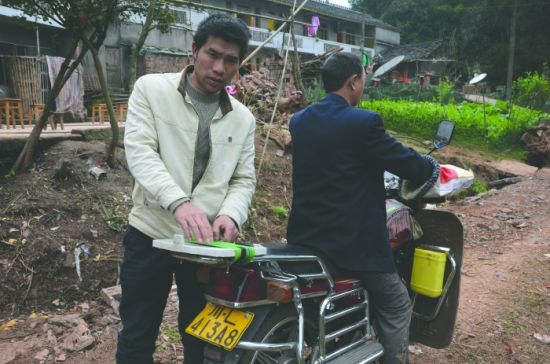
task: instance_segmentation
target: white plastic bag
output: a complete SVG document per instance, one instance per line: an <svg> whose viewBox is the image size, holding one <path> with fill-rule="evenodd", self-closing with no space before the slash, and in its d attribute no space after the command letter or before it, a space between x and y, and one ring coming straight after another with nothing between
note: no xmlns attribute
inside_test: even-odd
<svg viewBox="0 0 550 364"><path fill-rule="evenodd" d="M466 170L449 164L440 165L439 175L435 183L431 182L434 178L419 187L413 186L411 182L403 179L400 191L400 197L404 200L415 200L419 198L438 198L452 195L471 186L475 177L471 170ZM434 184L425 192L428 187L432 183Z"/></svg>
<svg viewBox="0 0 550 364"><path fill-rule="evenodd" d="M471 186L475 177L471 170L466 170L450 164L442 164L440 167L440 173L439 178L432 188L430 188L424 197L431 198L450 196Z"/></svg>

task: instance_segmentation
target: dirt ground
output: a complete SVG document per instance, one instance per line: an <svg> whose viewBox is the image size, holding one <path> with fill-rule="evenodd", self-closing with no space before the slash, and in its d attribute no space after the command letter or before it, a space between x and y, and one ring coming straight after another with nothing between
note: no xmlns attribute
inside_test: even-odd
<svg viewBox="0 0 550 364"><path fill-rule="evenodd" d="M120 154L121 168L109 170L97 178L88 171L93 168L101 173L104 146L102 142L65 141L49 149L38 161L30 173L0 180L0 339L0 363L113 363L119 319L113 309L100 298L100 289L117 285L118 267L122 253L120 241L130 206L131 177L125 167L123 150ZM550 171L542 170L535 175L505 188L436 207L456 213L464 223L466 238L459 313L453 341L447 349L437 351L411 342L411 363L550 363L550 314ZM291 195L290 176L290 157L282 154L276 146L270 146L266 153L249 223L245 227L243 240L259 242L280 241L284 236ZM171 295L157 344L156 360L160 363L183 363L183 355L175 324L177 298ZM488 167L491 161L478 155L448 147L439 158L472 167L483 178L496 179L499 174ZM256 149L259 158L263 148L260 140Z"/></svg>

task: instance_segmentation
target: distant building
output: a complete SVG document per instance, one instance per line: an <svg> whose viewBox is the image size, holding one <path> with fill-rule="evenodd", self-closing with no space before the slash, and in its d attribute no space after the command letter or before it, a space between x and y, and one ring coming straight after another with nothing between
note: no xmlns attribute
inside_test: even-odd
<svg viewBox="0 0 550 364"><path fill-rule="evenodd" d="M252 50L260 46L292 13L293 0L204 0L199 3L175 1L170 4L177 21L166 34L161 34L158 30L154 30L149 34L141 51L138 68L138 74L157 72L175 72L191 62L191 53L192 37L200 22L213 12L226 12L242 19L249 26L252 36L250 44ZM367 14L320 0L310 0L295 18L293 29L295 35L297 49L303 60L325 53L335 48L340 48L344 51L360 54L361 49L371 58L376 54L400 44L400 34L398 29ZM144 19L136 16L127 23L111 27L99 52L100 58L103 62L108 85L111 90L123 92L127 90L129 75L129 60L132 48L137 42ZM24 31L13 31L15 26L13 16L14 9L0 6L0 61L3 54L35 57L37 53L34 36L36 27L40 29L41 54L64 55L49 41L64 37L51 38L52 34L63 34L63 28L47 22L34 22L30 20L31 25ZM251 65L262 65L278 56L288 43L288 35L280 33L273 37L251 61ZM83 60L84 74L84 86L87 92L99 92L99 85L91 55L87 55ZM0 62L0 85L4 85L6 72Z"/></svg>
<svg viewBox="0 0 550 364"><path fill-rule="evenodd" d="M380 63L383 64L398 56L404 56L404 58L392 71L387 73L396 81L407 83L411 80L416 78L420 84L430 84L438 81L443 74L447 71L450 64L457 61L448 57L444 42L440 40L417 43L407 44L384 50L380 55L382 60Z"/></svg>
<svg viewBox="0 0 550 364"><path fill-rule="evenodd" d="M66 56L67 38L64 33L64 28L53 21L45 21L39 18L29 16L21 11L0 5L0 88L7 97L17 97L23 99L26 107L31 103L39 103L44 101L50 87L49 85L47 64L40 57L45 55L54 56Z"/></svg>
<svg viewBox="0 0 550 364"><path fill-rule="evenodd" d="M250 45L252 51L264 42L292 12L293 0L205 0L198 4L188 5L183 2L175 2L170 5L173 10L177 20L169 33L163 34L156 30L150 33L141 52L139 73L164 72L176 72L190 62L192 36L199 23L211 14L217 12L226 12L240 18L248 25L252 35ZM371 57L383 50L400 45L400 34L398 29L369 15L320 0L310 0L296 17L293 29L296 38L297 48L303 59L322 54L334 48L341 48L345 51L360 54L362 46L365 53ZM132 44L136 42L141 27L139 19L133 19L132 23L111 29L102 49L109 84L110 88L125 88L128 77L127 62ZM287 35L281 33L274 36L250 62L254 65L261 65L275 57L286 45L288 41ZM364 38L362 33L364 23Z"/></svg>

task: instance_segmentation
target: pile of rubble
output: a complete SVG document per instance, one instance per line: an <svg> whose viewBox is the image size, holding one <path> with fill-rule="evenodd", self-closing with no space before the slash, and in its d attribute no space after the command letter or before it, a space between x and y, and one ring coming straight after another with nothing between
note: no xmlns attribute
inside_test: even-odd
<svg viewBox="0 0 550 364"><path fill-rule="evenodd" d="M271 129L270 136L281 148L286 149L290 142L290 134L288 130L288 124L293 113L307 106L307 101L305 96L302 91L296 90L291 82L287 82L283 85L279 99L277 102L278 80L274 81L266 68L262 68L243 76L236 82L236 85L228 87L228 92L238 99L249 108L256 118L257 122L262 125L262 133L266 135L268 129ZM276 105L275 115L270 126L271 119Z"/></svg>
<svg viewBox="0 0 550 364"><path fill-rule="evenodd" d="M520 139L526 146L528 153L528 159L531 164L540 167L550 166L550 120L542 120L538 126L527 130Z"/></svg>
<svg viewBox="0 0 550 364"><path fill-rule="evenodd" d="M280 70L282 64L270 64L271 73L265 66L240 77L236 84L228 87L228 92L246 105L256 118L258 124L262 125L262 133L265 137L269 129L269 137L273 140L284 150L289 146L291 139L288 126L292 114L302 109L308 105L308 101L302 90L297 90L292 81L289 69L277 101L280 73L275 72ZM322 64L330 55L342 51L342 48L335 48L323 54L300 64L302 81L312 84L314 80L320 80L320 69ZM272 112L276 109L274 117Z"/></svg>
<svg viewBox="0 0 550 364"><path fill-rule="evenodd" d="M300 68L301 72L301 76L304 83L310 84L316 81L320 80L321 67L325 60L335 53L341 52L344 48L336 47L327 52L307 61L301 63Z"/></svg>

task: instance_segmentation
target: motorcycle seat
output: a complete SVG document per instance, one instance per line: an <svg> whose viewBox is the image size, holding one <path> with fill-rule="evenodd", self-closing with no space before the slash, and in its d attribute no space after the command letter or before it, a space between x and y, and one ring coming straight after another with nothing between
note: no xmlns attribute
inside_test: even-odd
<svg viewBox="0 0 550 364"><path fill-rule="evenodd" d="M262 245L267 249L266 254L269 255L294 256L318 256L319 253L309 248L300 245L283 243L268 243Z"/></svg>

